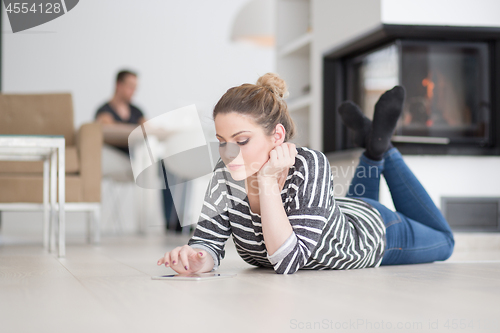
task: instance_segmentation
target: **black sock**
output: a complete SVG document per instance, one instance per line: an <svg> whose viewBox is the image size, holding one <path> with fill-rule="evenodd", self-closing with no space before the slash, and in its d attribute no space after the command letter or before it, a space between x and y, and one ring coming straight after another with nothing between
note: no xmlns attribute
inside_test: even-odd
<svg viewBox="0 0 500 333"><path fill-rule="evenodd" d="M345 101L339 106L338 111L344 124L350 129L354 131L354 146L366 148L368 138L371 128L371 120L365 116L357 105L351 101Z"/></svg>
<svg viewBox="0 0 500 333"><path fill-rule="evenodd" d="M365 155L372 160L381 160L384 153L392 147L390 140L402 111L402 108L405 95L405 89L401 86L397 86L385 92L376 103L374 115L372 123L372 129L369 136Z"/></svg>

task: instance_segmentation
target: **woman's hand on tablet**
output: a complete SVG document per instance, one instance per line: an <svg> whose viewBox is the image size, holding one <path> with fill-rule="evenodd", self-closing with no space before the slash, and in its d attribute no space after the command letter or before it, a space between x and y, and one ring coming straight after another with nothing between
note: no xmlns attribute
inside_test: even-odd
<svg viewBox="0 0 500 333"><path fill-rule="evenodd" d="M166 267L170 267L178 273L200 273L212 271L214 265L213 258L204 250L192 248L192 247L188 245L174 248L172 251L165 253L164 257L158 260L157 265L165 264Z"/></svg>

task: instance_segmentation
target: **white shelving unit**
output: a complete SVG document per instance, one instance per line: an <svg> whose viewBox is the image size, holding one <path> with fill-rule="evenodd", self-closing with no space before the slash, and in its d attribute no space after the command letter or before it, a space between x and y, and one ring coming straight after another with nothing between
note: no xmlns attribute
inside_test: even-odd
<svg viewBox="0 0 500 333"><path fill-rule="evenodd" d="M311 14L312 10L311 5L311 0L276 0L276 9L277 17L276 36L277 58L276 62L277 72L286 82L289 90L289 95L286 100L288 105L289 110L297 128L297 134L295 138L290 140L300 146L310 146L311 138L311 110L312 106L311 81L311 51L313 39L313 34Z"/></svg>

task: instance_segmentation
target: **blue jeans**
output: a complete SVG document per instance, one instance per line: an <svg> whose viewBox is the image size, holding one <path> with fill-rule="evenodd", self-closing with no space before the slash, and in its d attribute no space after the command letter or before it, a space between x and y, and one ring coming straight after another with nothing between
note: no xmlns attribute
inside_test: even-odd
<svg viewBox="0 0 500 333"><path fill-rule="evenodd" d="M454 237L449 225L426 191L403 160L401 153L395 147L388 150L381 161L375 161L368 158L363 153L356 169L346 197L358 198L372 205L380 212L385 225L387 242L381 265L411 264L444 261L450 257L454 248ZM383 174L390 191L396 212L390 210L379 202L380 174Z"/></svg>

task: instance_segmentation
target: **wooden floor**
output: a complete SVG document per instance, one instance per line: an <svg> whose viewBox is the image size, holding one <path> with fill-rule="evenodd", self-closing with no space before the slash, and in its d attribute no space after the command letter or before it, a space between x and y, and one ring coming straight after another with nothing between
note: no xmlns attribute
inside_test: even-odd
<svg viewBox="0 0 500 333"><path fill-rule="evenodd" d="M279 275L270 270L247 265L237 254L231 238L226 245L226 256L218 271L236 273L236 277L228 279L197 281L174 281L152 280L150 276L174 273L170 268L159 267L155 264L165 251L186 243L189 236L163 235L160 231L159 235L104 237L100 246L68 241L66 258L60 259L42 249L41 243L8 243L0 246L0 332L93 332L295 332L299 331L384 332L499 332L500 296L500 252L493 247L483 251L474 245L497 242L499 238L469 240L468 249L461 245L467 241L466 236L456 235L457 244L455 253L448 261L414 265L404 265L343 271L300 271L291 275Z"/></svg>

